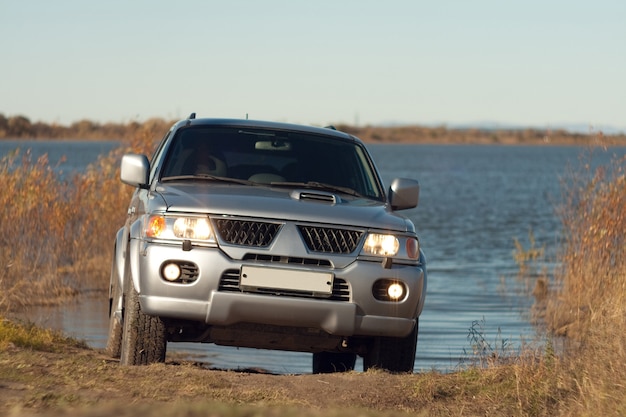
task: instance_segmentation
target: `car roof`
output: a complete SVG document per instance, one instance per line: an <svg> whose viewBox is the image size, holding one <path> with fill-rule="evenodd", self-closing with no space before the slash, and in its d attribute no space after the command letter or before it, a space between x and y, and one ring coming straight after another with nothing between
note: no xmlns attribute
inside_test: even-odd
<svg viewBox="0 0 626 417"><path fill-rule="evenodd" d="M361 142L359 139L347 133L336 130L330 127L319 127L280 122L267 121L243 119L219 118L190 118L179 121L172 128L178 128L184 126L214 126L231 127L254 128L278 130L314 134L335 137L356 142Z"/></svg>

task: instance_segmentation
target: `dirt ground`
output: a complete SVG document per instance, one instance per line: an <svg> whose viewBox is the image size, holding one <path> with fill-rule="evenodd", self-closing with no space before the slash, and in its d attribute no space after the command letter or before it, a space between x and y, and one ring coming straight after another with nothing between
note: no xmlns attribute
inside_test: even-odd
<svg viewBox="0 0 626 417"><path fill-rule="evenodd" d="M163 416L249 416L406 415L418 415L449 414L444 409L458 415L468 415L465 407L473 401L467 394L450 398L435 385L437 380L446 376L436 373L409 375L395 375L379 371L316 375L275 375L252 371L229 371L208 369L201 364L168 358L167 363L142 367L123 367L100 351L77 347L67 347L63 353L34 351L11 346L0 354L0 416L39 416L43 415L100 416L158 415Z"/></svg>
<svg viewBox="0 0 626 417"><path fill-rule="evenodd" d="M350 406L378 409L402 409L402 392L408 388L399 382L405 378L382 373L365 375L357 373L334 375L278 375L264 374L253 371L234 372L208 369L200 364L169 359L165 364L145 367L120 367L116 361L98 351L71 347L65 353L36 352L12 347L6 352L0 353L0 415L35 415L80 408L84 411L108 408L120 412L123 408L177 402L211 401L238 404L262 403L268 405L282 405L317 409ZM384 393L393 387L396 394L391 399Z"/></svg>

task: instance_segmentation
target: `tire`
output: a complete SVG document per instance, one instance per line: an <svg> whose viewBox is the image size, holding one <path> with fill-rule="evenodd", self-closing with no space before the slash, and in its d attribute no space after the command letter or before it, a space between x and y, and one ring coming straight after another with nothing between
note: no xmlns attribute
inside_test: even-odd
<svg viewBox="0 0 626 417"><path fill-rule="evenodd" d="M128 293L125 299L125 304L123 326L123 334L121 346L120 365L146 365L154 363L161 363L165 361L166 348L167 344L165 325L159 317L150 316L143 313L140 307L138 294L134 288L132 282L128 282L129 288Z"/></svg>
<svg viewBox="0 0 626 417"><path fill-rule="evenodd" d="M120 358L121 346L123 332L123 326L120 317L115 317L115 310L117 307L119 298L121 297L121 291L115 267L114 265L112 268L112 275L111 282L112 288L111 293L112 297L109 301L109 326L107 342L105 353L114 358Z"/></svg>
<svg viewBox="0 0 626 417"><path fill-rule="evenodd" d="M327 373L346 372L354 370L356 359L356 354L345 352L319 352L313 354L313 368L312 370L314 374Z"/></svg>
<svg viewBox="0 0 626 417"><path fill-rule="evenodd" d="M395 373L412 373L414 366L416 352L418 329L418 320L416 320L416 325L410 334L404 338L382 337L375 338L363 360L364 367L364 371L373 368L380 369Z"/></svg>

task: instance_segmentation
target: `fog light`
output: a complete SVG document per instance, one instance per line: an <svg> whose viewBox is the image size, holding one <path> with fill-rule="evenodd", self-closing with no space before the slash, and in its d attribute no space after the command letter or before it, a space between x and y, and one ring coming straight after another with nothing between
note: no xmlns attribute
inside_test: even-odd
<svg viewBox="0 0 626 417"><path fill-rule="evenodd" d="M405 300L408 293L408 289L406 283L396 279L388 278L382 278L375 282L372 288L372 294L375 299L379 301L399 303Z"/></svg>
<svg viewBox="0 0 626 417"><path fill-rule="evenodd" d="M177 264L173 263L168 263L163 267L162 272L163 277L167 280L171 282L175 281L180 278L181 274L181 270L179 266Z"/></svg>
<svg viewBox="0 0 626 417"><path fill-rule="evenodd" d="M398 300L404 297L404 288L402 284L397 283L393 283L388 287L387 292L391 300Z"/></svg>

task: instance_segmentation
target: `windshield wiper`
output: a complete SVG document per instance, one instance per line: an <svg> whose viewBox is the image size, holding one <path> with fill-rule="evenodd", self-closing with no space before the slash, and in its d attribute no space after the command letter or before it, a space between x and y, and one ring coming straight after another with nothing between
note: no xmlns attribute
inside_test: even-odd
<svg viewBox="0 0 626 417"><path fill-rule="evenodd" d="M193 175L182 175L162 177L160 182L197 180L222 182L239 184L244 185L265 186L290 187L296 188L299 187L324 191L337 192L359 197L364 197L363 195L348 187L338 186L330 184L312 181L306 182L272 182L268 184L241 179L204 174L197 174Z"/></svg>
<svg viewBox="0 0 626 417"><path fill-rule="evenodd" d="M313 189L332 192L337 192L354 196L360 197L364 197L364 196L351 188L313 181L307 182L271 182L270 185L272 186L287 187L295 187L293 188L302 187L308 189Z"/></svg>
<svg viewBox="0 0 626 417"><path fill-rule="evenodd" d="M245 185L253 185L254 183L250 181L241 179L219 176L212 175L206 174L197 174L193 175L182 175L162 177L161 182L192 180L200 180L222 182L233 183Z"/></svg>

